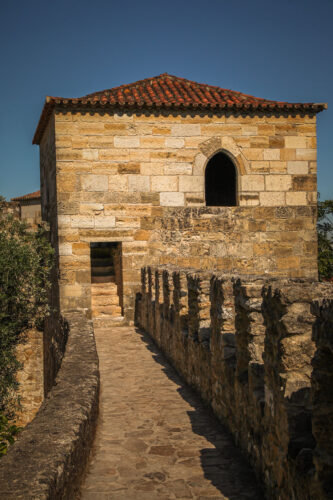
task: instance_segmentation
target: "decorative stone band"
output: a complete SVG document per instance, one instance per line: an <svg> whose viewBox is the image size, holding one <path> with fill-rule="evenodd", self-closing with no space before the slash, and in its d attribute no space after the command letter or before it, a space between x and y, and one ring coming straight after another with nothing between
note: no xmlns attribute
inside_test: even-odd
<svg viewBox="0 0 333 500"><path fill-rule="evenodd" d="M99 387L98 361L92 325L80 312L69 312L67 318L70 329L66 350L55 384L33 421L23 430L18 440L0 462L0 496L7 500L60 499L71 499L75 498L87 462L97 423Z"/></svg>
<svg viewBox="0 0 333 500"><path fill-rule="evenodd" d="M333 381L332 325L333 321L333 285L304 279L278 279L263 277L240 277L167 266L154 269L145 267L142 271L142 293L136 299L136 322L150 334L186 381L197 390L232 433L236 442L245 451L259 478L265 483L267 498L285 500L292 498L317 499L332 498L332 482L328 479L333 476L331 447L332 437L331 424L333 413L331 386L328 381Z"/></svg>

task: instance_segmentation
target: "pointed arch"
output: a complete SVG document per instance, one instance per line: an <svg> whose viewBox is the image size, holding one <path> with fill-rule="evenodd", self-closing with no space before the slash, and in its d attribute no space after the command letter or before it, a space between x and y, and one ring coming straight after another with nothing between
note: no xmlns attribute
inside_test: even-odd
<svg viewBox="0 0 333 500"><path fill-rule="evenodd" d="M211 157L206 166L205 173L205 194L206 206L237 206L237 169L235 163L228 154L223 151L219 151Z"/></svg>

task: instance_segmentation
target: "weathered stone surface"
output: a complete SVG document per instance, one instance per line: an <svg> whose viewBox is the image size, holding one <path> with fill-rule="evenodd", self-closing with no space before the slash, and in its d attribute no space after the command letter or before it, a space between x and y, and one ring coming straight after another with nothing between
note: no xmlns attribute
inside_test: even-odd
<svg viewBox="0 0 333 500"><path fill-rule="evenodd" d="M94 329L100 363L101 383L100 414L92 457L81 491L82 500L109 498L122 499L161 499L246 498L256 500L263 498L252 472L233 443L229 434L207 409L205 405L178 376L150 339L134 328ZM147 285L152 293L154 277L149 275Z"/></svg>
<svg viewBox="0 0 333 500"><path fill-rule="evenodd" d="M82 314L74 312L68 316L70 330L65 355L54 386L49 395L42 405L34 420L22 431L18 440L10 449L7 455L2 458L0 464L0 474L1 496L9 500L49 499L53 498L74 499L84 471L95 431L98 409L99 378L98 361L92 327Z"/></svg>
<svg viewBox="0 0 333 500"><path fill-rule="evenodd" d="M163 192L160 195L160 202L161 206L183 206L185 198L183 193Z"/></svg>
<svg viewBox="0 0 333 500"><path fill-rule="evenodd" d="M288 161L287 163L288 169L288 173L291 174L301 175L308 174L308 162L306 161L301 161L297 160L299 161Z"/></svg>
<svg viewBox="0 0 333 500"><path fill-rule="evenodd" d="M293 190L296 191L316 191L317 185L317 180L315 175L300 175L296 176L293 176Z"/></svg>
<svg viewBox="0 0 333 500"><path fill-rule="evenodd" d="M287 175L283 174L285 175L269 175L265 176L265 180L266 190L269 191L289 191L291 188L291 176Z"/></svg>
<svg viewBox="0 0 333 500"><path fill-rule="evenodd" d="M241 278L169 267L153 269L149 268L142 269L142 287L136 303L136 322L150 334L186 381L195 388L212 407L217 416L226 424L265 484L267 497L285 500L292 498L318 499L330 499L333 451L330 444L332 403L330 393L332 370L330 339L332 316L332 303L324 302L324 307L315 309L316 319L310 309L313 299L332 296L332 285L313 282L309 280ZM311 359L314 367L311 386ZM320 347L316 353L314 339Z"/></svg>
<svg viewBox="0 0 333 500"><path fill-rule="evenodd" d="M131 277L146 263L167 263L200 268L280 276L316 277L316 248L306 243L315 239L316 220L312 214L300 219L293 211L289 222L268 215L271 207L310 206L316 204L315 167L315 118L306 116L281 116L231 113L214 114L190 111L182 113L137 113L131 110L125 119L113 110L79 113L74 109L66 112L67 120L57 111L51 118L40 145L43 201L43 218L50 222L54 247L58 250L58 243L70 259L60 260L60 307L83 306L82 298L85 294L85 306L90 308L90 290L75 280L76 274L69 275L69 270L90 271L89 261L81 262L79 252L69 250L74 243L112 241L127 243L137 241L137 229L151 232L145 235L146 249L140 252L140 260L124 250L125 274ZM237 171L237 206L225 211L185 211L205 208L205 168L210 158L221 150L234 161ZM136 282L127 281L124 285L124 295L130 299L125 312L128 321L132 321ZM264 207L265 230L249 230L249 222L257 218L255 208ZM82 286L81 294L65 297L64 286L76 284ZM294 245L282 246L289 236ZM260 257L255 251L254 244L261 248Z"/></svg>
<svg viewBox="0 0 333 500"><path fill-rule="evenodd" d="M178 191L178 180L177 176L173 175L165 175L161 176L152 176L151 179L151 188L153 191L166 192Z"/></svg>
<svg viewBox="0 0 333 500"><path fill-rule="evenodd" d="M182 192L190 192L201 193L203 192L204 182L203 176L191 176L185 175L187 176L180 176L179 179L179 191Z"/></svg>
<svg viewBox="0 0 333 500"><path fill-rule="evenodd" d="M242 185L242 189L245 191L257 191L259 192L264 190L264 176L260 175L246 175L241 178Z"/></svg>
<svg viewBox="0 0 333 500"><path fill-rule="evenodd" d="M200 144L199 148L202 153L208 158L221 148L222 144L221 139L220 137L214 137Z"/></svg>
<svg viewBox="0 0 333 500"><path fill-rule="evenodd" d="M273 192L260 192L259 195L260 204L263 206L281 206L285 205L285 192L279 192L275 191Z"/></svg>
<svg viewBox="0 0 333 500"><path fill-rule="evenodd" d="M17 373L16 377L19 384L18 393L20 401L20 408L15 417L15 424L23 427L34 418L43 401L44 397L44 337L43 332L36 329L30 329L25 334L24 339L24 343L19 344L16 349L16 356L18 361L22 363L22 368Z"/></svg>
<svg viewBox="0 0 333 500"><path fill-rule="evenodd" d="M312 361L311 392L313 409L312 418L312 430L316 443L313 458L315 464L316 478L318 487L315 493L317 498L321 500L328 498L333 498L333 461L332 457L333 453L333 394L332 390L333 384L333 299L315 302L312 307L312 312L316 317L313 329L313 339L317 348L315 355Z"/></svg>
<svg viewBox="0 0 333 500"><path fill-rule="evenodd" d="M104 191L108 190L108 176L104 175L82 175L81 177L82 189L88 191Z"/></svg>

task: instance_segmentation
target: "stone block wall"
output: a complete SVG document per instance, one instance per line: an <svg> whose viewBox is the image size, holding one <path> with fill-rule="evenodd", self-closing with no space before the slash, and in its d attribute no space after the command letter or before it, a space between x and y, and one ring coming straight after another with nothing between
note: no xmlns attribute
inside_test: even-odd
<svg viewBox="0 0 333 500"><path fill-rule="evenodd" d="M17 372L17 379L19 383L18 394L20 401L20 408L15 417L15 423L20 426L24 426L33 420L43 401L53 387L57 375L65 352L68 335L68 323L61 317L57 311L53 311L50 316L46 318L43 330L32 329L27 331L25 341L17 346L17 358L23 365L22 369Z"/></svg>
<svg viewBox="0 0 333 500"><path fill-rule="evenodd" d="M26 337L25 342L18 345L16 350L17 358L22 364L22 369L17 372L17 379L19 384L18 393L21 407L15 417L15 423L20 426L24 426L34 418L44 398L44 352L43 332L36 329L31 329L26 332Z"/></svg>
<svg viewBox="0 0 333 500"><path fill-rule="evenodd" d="M26 200L20 202L20 214L21 220L25 221L31 229L37 230L39 224L41 224L41 205L39 201L33 200Z"/></svg>
<svg viewBox="0 0 333 500"><path fill-rule="evenodd" d="M333 299L320 301L313 303L312 312L316 318L313 328L313 339L316 345L316 351L312 361L312 403L313 407L312 414L312 431L317 444L314 455L314 460L316 467L316 479L321 486L319 491L318 498L333 498L333 414L333 305Z"/></svg>
<svg viewBox="0 0 333 500"><path fill-rule="evenodd" d="M55 250L54 260L55 260L51 275L51 282L52 284L49 296L49 301L52 313L45 321L44 332L44 391L45 395L49 392L53 385L56 376L61 364L67 340L68 327L61 314L60 309L60 296L59 281L66 282L66 270L63 268L59 269L59 246L58 223L58 210L56 176L56 157L55 134L55 124L54 117L51 117L45 131L40 144L40 171L41 193L41 202L42 220L47 222L49 226L49 236L50 242ZM75 271L70 274L72 280L74 279Z"/></svg>
<svg viewBox="0 0 333 500"><path fill-rule="evenodd" d="M255 274L260 265L260 271L275 275L316 277L315 205L316 201L316 117L307 115L245 115L234 113L214 114L131 111L125 113L112 110L66 110L55 108L40 144L42 205L43 219L50 221L52 237L59 256L60 296L62 310L79 307L89 315L91 307L90 286L90 242L115 241L122 243L124 310L129 322L133 319L135 295L140 286L140 268L147 263L176 263L187 267L189 260L195 262L192 266ZM205 211L204 174L207 162L217 151L225 151L233 160L237 169L237 189L238 207L217 211ZM199 244L204 233L205 239L203 247ZM188 260L181 262L181 256Z"/></svg>
<svg viewBox="0 0 333 500"><path fill-rule="evenodd" d="M191 267L204 270L220 270L226 273L252 274L256 275L302 277L317 279L317 236L315 228L316 220L316 207L224 207L170 208L154 207L151 216L147 216L141 221L149 235L147 252L148 256L147 263L171 264L181 267Z"/></svg>
<svg viewBox="0 0 333 500"><path fill-rule="evenodd" d="M44 322L43 341L43 388L44 396L46 396L52 388L63 359L66 347L68 336L68 322L59 314L59 310L54 309Z"/></svg>
<svg viewBox="0 0 333 500"><path fill-rule="evenodd" d="M98 194L112 191L115 196L109 197L108 204L113 201L129 203L130 193L137 204L140 199L150 197L154 204L165 206L199 206L205 204L204 191L204 170L209 158L218 151L225 150L234 159L238 172L238 196L240 205L282 206L314 204L316 196L316 117L306 115L275 115L209 114L169 112L155 114L143 111L123 113L103 111L65 111L58 109L55 114L55 128L58 174L57 182L59 191L67 193L80 190L90 193L82 199L85 203L100 202ZM90 212L85 215L93 215L94 208ZM73 203L81 200L72 198Z"/></svg>
<svg viewBox="0 0 333 500"><path fill-rule="evenodd" d="M322 308L313 309L313 300L332 296L332 285L304 280L255 277L241 277L170 267L142 268L142 288L136 302L136 323L149 332L187 382L194 387L211 406L216 414L228 427L265 485L268 497L283 500L298 498L309 500L315 498L329 498L327 482L332 474L332 452L322 432L330 433L330 425L324 417L330 415L333 407L330 395L330 387L324 375L332 377L332 366L329 362L332 355L328 344L331 339L332 304L325 302ZM318 360L318 356L327 361L324 365Z"/></svg>
<svg viewBox="0 0 333 500"><path fill-rule="evenodd" d="M99 390L99 380L98 361L92 325L83 315L74 311L68 314L69 334L66 352L57 376L56 383L43 403L33 421L20 433L19 438L0 461L0 495L2 499L11 500L60 499L69 500L77 499L81 482L90 453L97 423Z"/></svg>
<svg viewBox="0 0 333 500"><path fill-rule="evenodd" d="M316 211L315 207L226 207L178 208L146 206L130 207L124 206L119 207L119 213L138 212L140 227L125 230L107 229L96 231L88 229L71 229L63 224L59 231L60 245L60 266L61 308L79 307L90 310L90 241L122 241L122 262L123 302L125 314L128 320L132 320L135 296L140 287L140 268L148 264L170 264L188 267L219 270L229 273L257 274L271 276L286 276L317 278L317 237L315 229ZM67 243L61 243L65 237ZM144 237L144 241L136 240Z"/></svg>

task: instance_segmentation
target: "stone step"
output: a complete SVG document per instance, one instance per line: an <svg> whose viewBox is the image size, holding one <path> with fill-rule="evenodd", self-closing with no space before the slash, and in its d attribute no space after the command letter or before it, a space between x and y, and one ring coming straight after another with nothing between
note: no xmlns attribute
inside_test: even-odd
<svg viewBox="0 0 333 500"><path fill-rule="evenodd" d="M114 270L113 266L93 266L91 269L92 276L107 275L111 274L114 275L113 270L114 272Z"/></svg>
<svg viewBox="0 0 333 500"><path fill-rule="evenodd" d="M118 293L113 293L109 295L92 295L92 307L98 306L113 305L118 305L119 307L119 298L117 294Z"/></svg>
<svg viewBox="0 0 333 500"><path fill-rule="evenodd" d="M107 287L113 284L116 285L115 278L114 276L113 276L110 281L110 283L106 285L100 284L92 285L100 288L102 288Z"/></svg>
<svg viewBox="0 0 333 500"><path fill-rule="evenodd" d="M92 284L91 289L91 294L92 296L111 295L117 294L117 287L116 283L112 282L102 283L96 283Z"/></svg>
<svg viewBox="0 0 333 500"><path fill-rule="evenodd" d="M93 319L93 324L94 328L104 328L106 329L119 326L124 326L126 323L125 318L122 316L116 316L112 317L104 316L98 316Z"/></svg>
<svg viewBox="0 0 333 500"><path fill-rule="evenodd" d="M93 311L101 311L101 314L112 314L120 309L121 309L118 302L118 304L113 304L107 303L109 304L94 304L94 306L92 308Z"/></svg>
<svg viewBox="0 0 333 500"><path fill-rule="evenodd" d="M94 284L101 283L99 284L106 283L104 284L114 283L114 276L112 275L104 275L100 276L92 276L91 279L91 283Z"/></svg>
<svg viewBox="0 0 333 500"><path fill-rule="evenodd" d="M109 258L93 258L92 257L91 262L92 267L107 266L113 266L113 260Z"/></svg>
<svg viewBox="0 0 333 500"><path fill-rule="evenodd" d="M92 309L92 315L93 317L106 315L107 316L120 316L122 311L121 312L121 307L118 305L107 305L109 306L103 305L105 306L94 306Z"/></svg>

